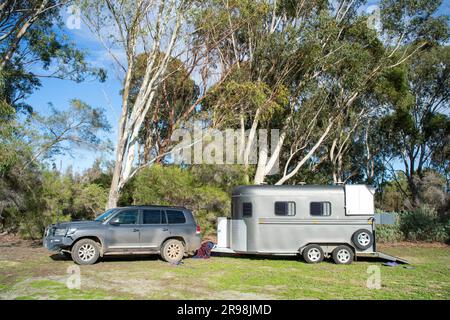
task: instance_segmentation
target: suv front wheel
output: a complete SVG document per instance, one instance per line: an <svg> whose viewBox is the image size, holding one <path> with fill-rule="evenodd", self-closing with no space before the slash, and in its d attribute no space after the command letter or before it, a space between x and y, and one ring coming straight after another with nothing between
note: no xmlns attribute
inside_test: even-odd
<svg viewBox="0 0 450 320"><path fill-rule="evenodd" d="M71 255L74 262L81 265L87 265L94 264L98 260L100 253L99 247L97 243L90 239L82 239L75 243L75 244L72 248Z"/></svg>
<svg viewBox="0 0 450 320"><path fill-rule="evenodd" d="M162 244L161 251L161 255L162 259L170 263L175 263L181 261L184 255L185 250L184 246L182 242L176 239L170 239L166 241Z"/></svg>

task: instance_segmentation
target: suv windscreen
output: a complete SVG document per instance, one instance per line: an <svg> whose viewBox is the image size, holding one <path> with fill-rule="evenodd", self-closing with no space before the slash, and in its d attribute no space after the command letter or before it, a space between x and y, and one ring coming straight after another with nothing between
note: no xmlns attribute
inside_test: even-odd
<svg viewBox="0 0 450 320"><path fill-rule="evenodd" d="M118 210L117 208L113 208L106 211L100 215L95 218L95 221L99 221L101 222L105 221L113 214Z"/></svg>
<svg viewBox="0 0 450 320"><path fill-rule="evenodd" d="M153 209L149 209L147 210L143 210L143 224L160 224L162 223L161 216L161 210Z"/></svg>
<svg viewBox="0 0 450 320"><path fill-rule="evenodd" d="M167 217L169 225L170 224L181 224L186 223L186 219L184 215L183 211L177 210L166 210Z"/></svg>
<svg viewBox="0 0 450 320"><path fill-rule="evenodd" d="M134 210L126 210L121 212L114 217L111 221L111 222L121 224L136 224L138 219L138 210L136 210L132 209Z"/></svg>

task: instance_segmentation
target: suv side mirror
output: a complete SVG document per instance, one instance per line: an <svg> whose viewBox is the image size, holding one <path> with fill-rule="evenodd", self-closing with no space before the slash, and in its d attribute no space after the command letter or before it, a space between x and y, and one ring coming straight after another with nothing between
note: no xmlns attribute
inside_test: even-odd
<svg viewBox="0 0 450 320"><path fill-rule="evenodd" d="M113 226L118 226L121 224L119 222L115 221L111 221L109 224Z"/></svg>

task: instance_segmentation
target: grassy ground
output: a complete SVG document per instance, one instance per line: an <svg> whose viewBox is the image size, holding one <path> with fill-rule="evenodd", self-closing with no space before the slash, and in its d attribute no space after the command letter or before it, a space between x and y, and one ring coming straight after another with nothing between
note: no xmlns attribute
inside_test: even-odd
<svg viewBox="0 0 450 320"><path fill-rule="evenodd" d="M381 261L359 261L349 265L336 265L330 262L324 262L318 265L311 265L291 259L285 259L215 257L206 260L186 259L182 265L172 266L154 257L136 257L108 258L94 265L80 267L81 281L80 289L68 289L66 284L74 263L59 256L54 256L39 246L26 243L0 243L0 299L446 299L450 299L450 246L431 246L427 247L407 245L381 248L384 252L399 256L412 262L415 269L382 266ZM381 289L370 289L366 287L369 266L378 266L381 273Z"/></svg>

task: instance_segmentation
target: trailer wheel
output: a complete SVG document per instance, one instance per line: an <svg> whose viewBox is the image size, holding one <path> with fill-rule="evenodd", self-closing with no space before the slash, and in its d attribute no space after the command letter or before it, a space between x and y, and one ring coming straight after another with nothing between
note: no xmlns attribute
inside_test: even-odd
<svg viewBox="0 0 450 320"><path fill-rule="evenodd" d="M313 244L306 246L303 250L302 254L304 259L307 263L318 263L322 261L324 257L324 254L322 248L318 245Z"/></svg>
<svg viewBox="0 0 450 320"><path fill-rule="evenodd" d="M335 248L332 254L334 262L337 264L351 264L354 258L354 254L351 248L345 245L343 245L336 248Z"/></svg>
<svg viewBox="0 0 450 320"><path fill-rule="evenodd" d="M374 241L374 239L372 233L368 230L364 229L360 229L355 232L352 237L352 241L357 248L361 250L365 250L371 247Z"/></svg>

